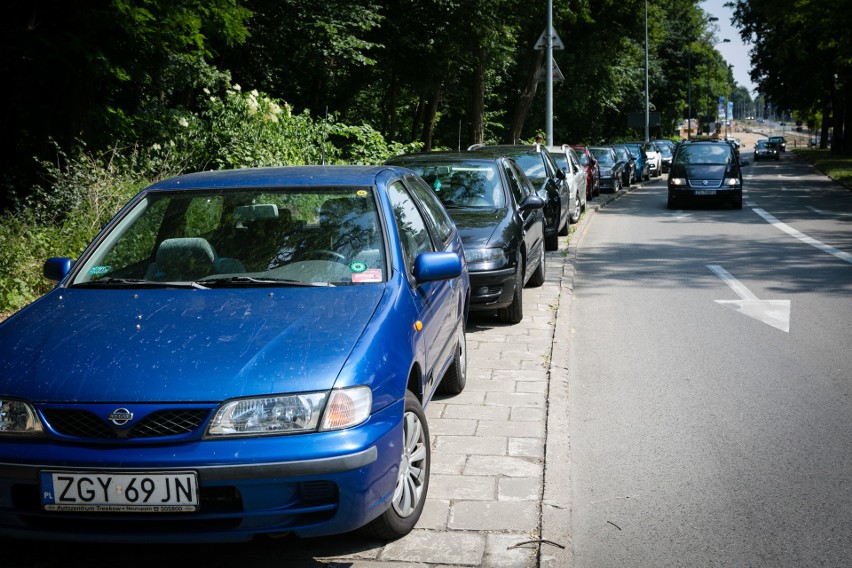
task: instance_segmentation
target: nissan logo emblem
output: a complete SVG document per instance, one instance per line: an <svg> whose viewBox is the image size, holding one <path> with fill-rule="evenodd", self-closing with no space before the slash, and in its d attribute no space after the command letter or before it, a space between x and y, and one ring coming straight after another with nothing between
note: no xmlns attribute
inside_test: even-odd
<svg viewBox="0 0 852 568"><path fill-rule="evenodd" d="M117 426L122 426L130 422L133 418L133 413L125 408L120 408L115 410L108 415L108 420Z"/></svg>

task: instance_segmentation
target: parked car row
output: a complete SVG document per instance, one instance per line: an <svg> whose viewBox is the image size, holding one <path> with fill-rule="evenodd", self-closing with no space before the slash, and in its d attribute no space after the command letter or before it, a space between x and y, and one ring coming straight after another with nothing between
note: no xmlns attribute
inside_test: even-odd
<svg viewBox="0 0 852 568"><path fill-rule="evenodd" d="M435 152L397 156L381 166L312 166L199 172L164 180L141 191L107 225L78 258L48 258L42 272L57 287L0 324L0 457L5 469L0 481L0 536L78 542L233 542L286 533L308 538L358 530L378 539L398 539L412 530L421 516L429 488L431 445L425 409L435 393L458 394L466 385L466 322L471 311L492 312L509 325L523 320L523 288L545 283L547 254L578 220L590 195L631 184L666 167L641 144L608 146L475 146L464 152Z"/></svg>

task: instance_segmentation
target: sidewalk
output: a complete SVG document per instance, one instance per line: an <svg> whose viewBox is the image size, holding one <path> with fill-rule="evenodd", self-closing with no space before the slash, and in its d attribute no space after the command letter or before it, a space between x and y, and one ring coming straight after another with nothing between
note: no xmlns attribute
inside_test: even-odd
<svg viewBox="0 0 852 568"><path fill-rule="evenodd" d="M567 347L570 335L569 315L572 296L575 248L560 238L560 250L547 253L546 282L539 288L524 288L524 319L517 325L500 324L494 316L472 314L467 331L468 373L466 388L460 395L435 397L427 409L433 452L430 484L424 512L415 530L404 538L384 545L349 537L304 541L298 557L313 561L307 565L362 568L471 566L524 568L543 567L564 568L571 565L568 409ZM624 189L618 194L604 194L591 203L574 232L582 232L594 210L626 193Z"/></svg>

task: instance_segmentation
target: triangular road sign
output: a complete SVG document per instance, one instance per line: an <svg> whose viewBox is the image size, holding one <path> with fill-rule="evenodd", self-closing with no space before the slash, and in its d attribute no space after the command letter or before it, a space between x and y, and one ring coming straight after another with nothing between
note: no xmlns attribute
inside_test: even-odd
<svg viewBox="0 0 852 568"><path fill-rule="evenodd" d="M544 50L547 46L547 39L546 34L547 30L544 30L540 35L537 41L534 46L534 50ZM555 30L553 30L553 49L560 50L564 50L564 45Z"/></svg>

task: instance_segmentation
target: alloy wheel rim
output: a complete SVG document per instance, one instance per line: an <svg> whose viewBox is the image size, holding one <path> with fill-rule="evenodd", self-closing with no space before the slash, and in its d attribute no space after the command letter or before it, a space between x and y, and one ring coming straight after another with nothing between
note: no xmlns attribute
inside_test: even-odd
<svg viewBox="0 0 852 568"><path fill-rule="evenodd" d="M402 517L408 517L417 509L422 499L427 475L427 449L425 443L425 433L419 418L414 412L405 412L403 426L403 448L397 483L392 499L392 505L396 513Z"/></svg>

